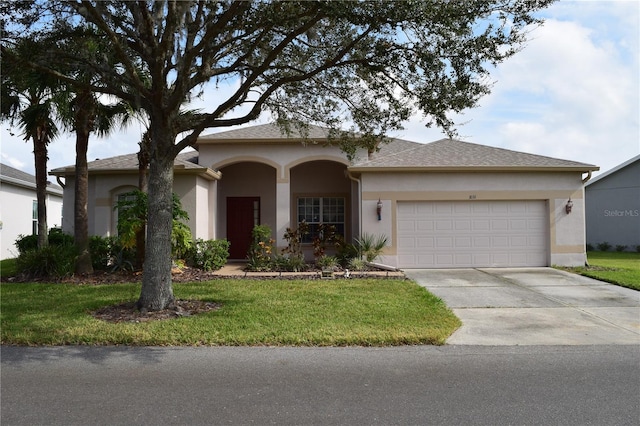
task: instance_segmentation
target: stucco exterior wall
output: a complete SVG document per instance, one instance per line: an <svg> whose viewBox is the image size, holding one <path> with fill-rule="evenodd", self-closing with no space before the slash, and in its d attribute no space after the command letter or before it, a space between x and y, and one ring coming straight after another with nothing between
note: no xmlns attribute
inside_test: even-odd
<svg viewBox="0 0 640 426"><path fill-rule="evenodd" d="M391 265L397 265L396 205L398 201L445 201L494 200L545 200L549 206L549 265L558 265L573 266L584 265L586 260L584 222L584 195L581 172L554 173L542 172L471 173L457 172L450 173L363 173L361 177L362 187L362 233L385 234L390 241L382 260ZM379 199L383 204L381 221L376 217L376 206ZM570 197L573 203L572 214L565 213L565 206Z"/></svg>
<svg viewBox="0 0 640 426"><path fill-rule="evenodd" d="M640 242L640 160L624 168L591 184L587 185L585 189L586 211L586 228L587 242L597 249L597 245L604 242L609 243L614 250L617 245L626 246L628 250L635 251Z"/></svg>
<svg viewBox="0 0 640 426"><path fill-rule="evenodd" d="M338 147L312 144L290 143L282 144L260 143L256 144L238 143L216 144L203 144L199 146L199 164L222 172L222 178L219 184L216 230L217 238L226 238L226 205L224 201L227 196L254 196L258 193L266 195L261 197L261 223L271 225L278 249L287 245L283 237L287 227L295 226L294 198L296 194L314 192L350 194L351 189L356 187L349 183L344 171L348 163L346 156ZM273 176L266 177L261 175L260 164L273 170ZM358 220L351 211L347 219L347 228L352 229L353 222ZM360 150L357 155L366 156L366 150ZM262 187L266 182L274 188ZM325 172L316 165L322 165L326 168ZM240 169L236 167L251 167L248 169ZM306 170L316 170L311 173Z"/></svg>
<svg viewBox="0 0 640 426"><path fill-rule="evenodd" d="M276 220L276 171L272 166L254 162L231 164L221 169L222 179L218 182L217 215L216 238L222 239L227 238L227 197L260 197L260 224L269 224L272 228L272 237L275 238L275 230L273 226Z"/></svg>
<svg viewBox="0 0 640 426"><path fill-rule="evenodd" d="M31 235L33 223L33 203L36 199L36 190L3 182L0 185L0 220L1 224L0 231L0 259L4 259L17 257L18 252L15 246L15 241L19 235ZM62 213L63 199L61 195L52 194L48 194L46 203L47 205L47 224L49 228L62 226Z"/></svg>
<svg viewBox="0 0 640 426"><path fill-rule="evenodd" d="M116 173L108 175L98 174L89 176L88 195L90 201L88 205L89 235L110 236L117 235L117 213L114 207L120 194L136 189L138 184L138 177L136 173ZM209 207L209 192L210 182L195 175L175 175L174 180L174 191L179 197L184 209L189 215L190 219L187 223L195 238L211 239L212 227L209 222L210 217L206 211ZM74 234L74 189L75 179L67 177L65 182L64 199L64 218L63 231L70 234Z"/></svg>

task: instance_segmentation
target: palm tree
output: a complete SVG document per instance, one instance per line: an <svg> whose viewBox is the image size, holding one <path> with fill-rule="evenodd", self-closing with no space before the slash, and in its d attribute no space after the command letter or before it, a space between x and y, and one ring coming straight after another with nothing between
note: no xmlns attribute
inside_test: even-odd
<svg viewBox="0 0 640 426"><path fill-rule="evenodd" d="M88 173L87 154L89 141L91 133L95 133L99 136L106 136L112 131L116 124L126 124L131 115L128 106L121 101L115 104L109 105L100 102L97 94L89 89L89 84L95 77L95 71L87 68L76 67L65 71L75 74L77 79L81 84L66 87L60 102L59 117L65 126L76 133L76 152L74 194L74 241L79 253L76 262L75 273L83 275L94 273L89 247L88 218ZM107 63L110 57L108 46L95 42L99 39L90 28L78 28L73 31L74 36L61 46L55 46L68 52L76 52L78 56L87 54L100 55ZM60 24L60 31L64 31L64 25Z"/></svg>
<svg viewBox="0 0 640 426"><path fill-rule="evenodd" d="M56 91L58 86L55 80L47 74L4 63L2 75L2 119L10 121L12 126L17 125L21 130L25 141L32 140L34 151L34 160L36 181L38 249L48 245L48 231L46 205L48 145L58 134L58 128L54 120ZM27 40L13 47L13 51L18 55L33 51L34 43Z"/></svg>

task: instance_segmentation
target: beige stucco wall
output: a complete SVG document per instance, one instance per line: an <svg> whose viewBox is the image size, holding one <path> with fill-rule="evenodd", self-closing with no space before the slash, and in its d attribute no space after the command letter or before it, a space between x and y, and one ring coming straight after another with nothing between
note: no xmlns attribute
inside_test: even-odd
<svg viewBox="0 0 640 426"><path fill-rule="evenodd" d="M118 173L107 175L89 175L88 196L90 201L88 205L89 229L89 235L109 236L117 235L117 213L114 209L119 194L136 189L138 184L138 178L136 173ZM189 174L174 176L174 191L179 197L183 207L189 215L190 219L187 224L195 238L209 239L214 238L213 233L212 217L207 213L210 206L210 196L212 188L212 182L196 175ZM63 232L74 234L73 210L74 206L74 187L75 179L71 177L66 177L65 184L63 210L64 217Z"/></svg>
<svg viewBox="0 0 640 426"><path fill-rule="evenodd" d="M217 238L226 238L226 196L254 196L261 194L261 223L270 225L278 248L286 247L286 241L283 237L288 227L295 226L296 221L293 197L303 193L344 194L350 199L351 191L357 191L357 187L349 181L344 172L348 162L345 154L338 147L312 144L305 145L298 143L276 144L267 143L259 144L233 143L225 144L199 145L199 164L222 172L222 178L219 183L216 231ZM350 209L346 227L350 229L357 220L356 213L357 209ZM270 174L264 175L265 168L271 169ZM361 150L358 155L366 155L366 150Z"/></svg>
<svg viewBox="0 0 640 426"><path fill-rule="evenodd" d="M221 169L222 179L218 182L217 209L218 216L216 230L217 238L222 239L227 237L227 210L226 201L227 197L260 197L260 224L270 224L275 238L275 230L271 224L275 223L276 217L276 170L270 165L253 162L244 162L232 164Z"/></svg>
<svg viewBox="0 0 640 426"><path fill-rule="evenodd" d="M389 238L389 243L382 260L391 265L397 265L396 205L397 201L445 201L494 200L545 200L549 206L549 265L580 266L586 262L585 243L584 193L581 172L540 172L468 173L363 173L361 177L362 187L362 233L383 234ZM376 213L376 205L379 199L383 202L382 220L378 221ZM565 205L570 197L573 202L572 214L565 213Z"/></svg>

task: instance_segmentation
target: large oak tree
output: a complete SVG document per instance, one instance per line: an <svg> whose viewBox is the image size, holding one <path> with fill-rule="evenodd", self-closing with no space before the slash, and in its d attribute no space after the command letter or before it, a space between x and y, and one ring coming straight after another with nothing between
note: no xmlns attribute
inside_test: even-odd
<svg viewBox="0 0 640 426"><path fill-rule="evenodd" d="M270 111L286 131L295 125L303 130L306 123L329 126L348 153L357 144L373 149L387 131L401 127L403 121L418 110L424 114L427 125L435 124L450 132L453 124L448 114L475 106L481 96L490 91L489 69L517 52L524 45L529 25L538 23L533 14L552 0L442 0L341 2L211 1L48 1L46 9L52 13L40 25L53 17L94 27L111 45L118 62L115 67L84 55L55 58L90 66L99 77L90 83L75 81L73 76L61 74L56 77L101 92L111 94L146 111L150 124L149 160L150 164L148 230L142 291L137 305L144 309L160 310L173 302L170 251L173 160L182 149L193 144L204 129L239 125L256 120L263 111ZM179 116L181 104L204 91L209 107L186 133L179 133ZM53 72L44 58L34 58L24 64L44 72ZM363 137L354 139L339 130L347 123ZM214 90L224 84L234 88L230 94Z"/></svg>

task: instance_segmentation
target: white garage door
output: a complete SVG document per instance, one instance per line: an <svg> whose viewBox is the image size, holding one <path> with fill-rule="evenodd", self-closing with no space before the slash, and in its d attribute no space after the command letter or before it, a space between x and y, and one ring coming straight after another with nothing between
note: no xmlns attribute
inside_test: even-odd
<svg viewBox="0 0 640 426"><path fill-rule="evenodd" d="M403 268L502 267L547 266L548 253L548 217L546 201L476 201L446 202L398 202L397 222L398 226L398 265Z"/></svg>

